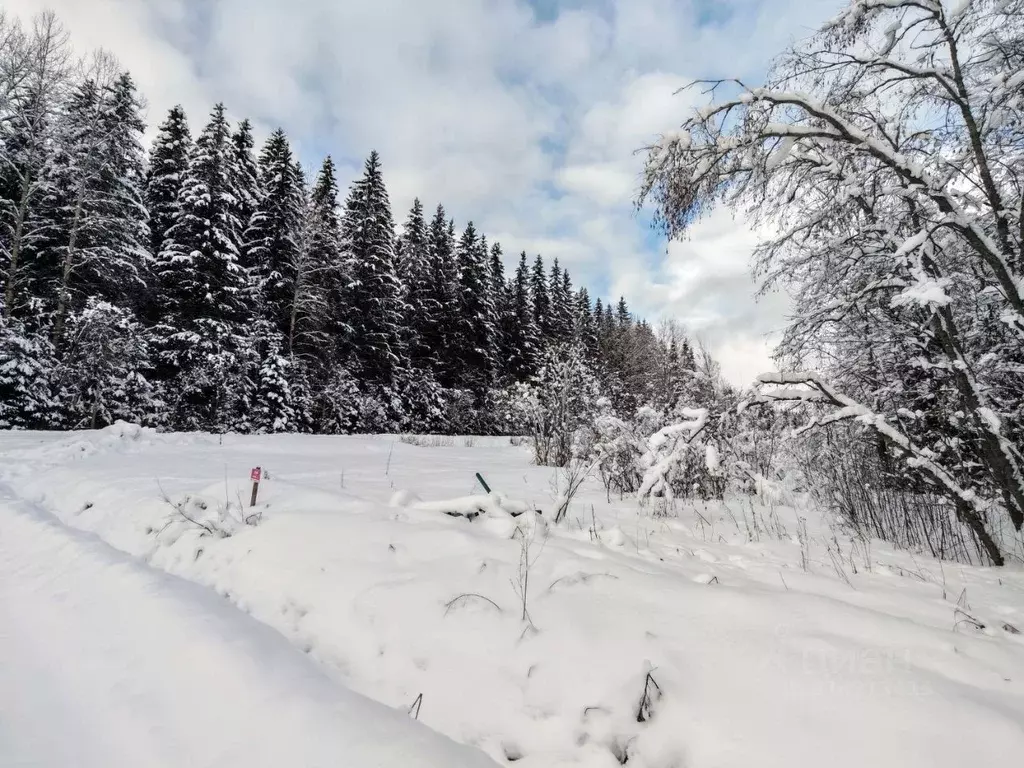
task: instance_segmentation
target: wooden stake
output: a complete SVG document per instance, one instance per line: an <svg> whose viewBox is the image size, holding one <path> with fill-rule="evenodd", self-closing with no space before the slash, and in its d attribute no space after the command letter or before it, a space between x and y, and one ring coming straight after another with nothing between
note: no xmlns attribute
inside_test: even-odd
<svg viewBox="0 0 1024 768"><path fill-rule="evenodd" d="M261 477L261 467L257 466L251 470L251 479L253 483L250 503L250 507L255 506L257 499L259 484Z"/></svg>

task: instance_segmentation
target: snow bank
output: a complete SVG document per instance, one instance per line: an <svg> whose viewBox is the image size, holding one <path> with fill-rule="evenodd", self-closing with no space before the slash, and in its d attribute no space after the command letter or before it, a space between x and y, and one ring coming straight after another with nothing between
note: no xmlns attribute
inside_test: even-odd
<svg viewBox="0 0 1024 768"><path fill-rule="evenodd" d="M434 768L494 766L481 752L454 743L397 711L340 687L276 632L198 586L141 565L99 541L56 524L30 510L16 508L9 500L0 500L0 686L0 764L88 768L168 766L215 766L219 768L377 766L384 768Z"/></svg>
<svg viewBox="0 0 1024 768"><path fill-rule="evenodd" d="M28 458L22 449L39 435L0 435L0 469L21 497L43 504L70 525L91 531L153 566L203 584L277 631L346 687L405 710L422 694L420 720L458 742L478 746L498 762L515 759L516 768L615 768L623 758L634 768L817 766L825 754L832 767L958 768L999 763L1024 748L1024 638L1001 629L1003 621L1024 630L1024 575L1018 570L950 567L873 542L868 548L832 532L814 509L763 506L753 499L678 505L678 517L650 519L629 499L609 498L596 480L583 485L563 526L546 529L542 520L491 508L472 525L419 505L405 487L464 510L478 471L501 493L524 499L528 509L548 508L557 493L557 470L532 466L523 450L510 446L428 448L363 437L262 436L217 440L157 436L137 452L98 451L74 461L62 455L56 438ZM173 500L196 494L213 504L245 490L249 469L257 464L271 470L261 489L262 521L219 539L191 527L163 529L172 511L158 496L157 480ZM954 621L960 594L985 630ZM658 691L638 721L649 671ZM81 630L58 627L54 635L76 636ZM502 505L477 495L471 504Z"/></svg>

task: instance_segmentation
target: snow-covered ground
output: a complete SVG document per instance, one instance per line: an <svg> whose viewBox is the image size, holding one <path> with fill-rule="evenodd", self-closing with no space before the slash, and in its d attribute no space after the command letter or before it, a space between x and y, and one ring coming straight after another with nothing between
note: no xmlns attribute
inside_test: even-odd
<svg viewBox="0 0 1024 768"><path fill-rule="evenodd" d="M385 437L161 435L121 425L91 434L0 433L0 587L0 765L39 755L41 764L384 765L403 750L417 754L394 765L476 765L487 760L421 728L406 714L419 697L419 722L516 766L788 766L953 766L1001 764L1024 752L1024 634L1024 576L1019 569L964 568L835 535L814 510L745 499L681 507L675 518L653 519L629 499L607 498L597 482L589 483L570 509L568 524L555 528L531 513L514 518L491 509L473 521L444 515L435 502L480 493L473 474L480 471L495 491L549 513L559 490L559 471L531 466L528 449L497 438L454 438L420 446ZM248 510L249 469L259 464L266 472L256 510ZM523 557L528 547L527 622L522 619ZM120 553L78 532L91 531ZM374 707L351 690L388 705Z"/></svg>
<svg viewBox="0 0 1024 768"><path fill-rule="evenodd" d="M207 589L147 567L86 534L72 530L26 504L0 497L0 765L106 768L114 766L268 766L360 766L438 768L495 765L481 753L458 745L395 711L337 685L275 631L230 606Z"/></svg>

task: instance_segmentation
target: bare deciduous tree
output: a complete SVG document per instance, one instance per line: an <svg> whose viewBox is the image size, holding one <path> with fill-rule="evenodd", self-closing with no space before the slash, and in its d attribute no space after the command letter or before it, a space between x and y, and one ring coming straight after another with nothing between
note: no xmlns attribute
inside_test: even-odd
<svg viewBox="0 0 1024 768"><path fill-rule="evenodd" d="M35 16L28 32L18 22L0 12L0 178L9 191L0 205L0 267L4 283L0 315L11 318L19 307L18 289L22 281L25 248L40 234L35 210L46 190L48 181L45 171L60 106L69 82L72 66L68 35L51 11Z"/></svg>
<svg viewBox="0 0 1024 768"><path fill-rule="evenodd" d="M998 508L1018 532L1024 525L1024 353L1024 73L1024 1L976 0L951 10L938 0L855 0L817 34L780 56L763 87L730 80L704 83L714 100L650 150L641 200L655 201L660 223L674 235L718 201L733 205L774 233L756 249L756 266L768 287L784 285L795 297L796 312L781 346L781 358L794 368L819 367L832 383L812 375L799 377L823 404L875 431L904 462L903 472L948 494L968 526L979 510Z"/></svg>

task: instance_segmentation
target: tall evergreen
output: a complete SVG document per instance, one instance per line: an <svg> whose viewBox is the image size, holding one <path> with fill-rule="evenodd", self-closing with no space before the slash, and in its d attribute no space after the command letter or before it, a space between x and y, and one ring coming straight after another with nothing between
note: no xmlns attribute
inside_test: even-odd
<svg viewBox="0 0 1024 768"><path fill-rule="evenodd" d="M539 351L539 343L530 288L530 272L525 251L520 254L519 263L508 290L509 302L505 332L505 340L507 359L505 364L508 374L516 382L525 382L536 373Z"/></svg>
<svg viewBox="0 0 1024 768"><path fill-rule="evenodd" d="M232 151L232 180L238 208L238 217L243 228L247 227L259 204L262 194L259 169L254 153L255 142L250 121L244 118L238 124L231 137Z"/></svg>
<svg viewBox="0 0 1024 768"><path fill-rule="evenodd" d="M245 266L249 273L249 279L257 292L258 313L269 320L272 327L285 337L289 336L296 279L299 268L301 241L305 212L304 181L300 170L296 168L289 142L283 131L278 129L266 141L259 158L259 179L260 195L245 232Z"/></svg>
<svg viewBox="0 0 1024 768"><path fill-rule="evenodd" d="M224 106L218 103L194 146L179 198L178 218L169 230L160 260L161 278L168 301L167 310L176 322L186 327L200 318L230 323L243 316L241 297L246 284L246 277L239 262L239 246L242 228L235 195L233 152Z"/></svg>
<svg viewBox="0 0 1024 768"><path fill-rule="evenodd" d="M172 410L172 423L176 428L222 430L236 427L239 410L246 410L253 386L245 355L239 355L241 323L246 317L247 276L240 262L241 223L238 217L233 150L223 104L217 104L194 146L180 195L178 217L168 232L165 247L159 258L159 277L164 297L164 311L158 335L161 377L168 381L164 394Z"/></svg>
<svg viewBox="0 0 1024 768"><path fill-rule="evenodd" d="M457 357L459 304L458 297L458 269L454 229L454 223L448 219L444 207L439 204L431 221L428 234L430 266L430 305L434 308L435 320L423 327L422 344L432 351L435 376L444 387L455 387L458 365Z"/></svg>
<svg viewBox="0 0 1024 768"><path fill-rule="evenodd" d="M624 297L620 297L615 310L615 319L617 326L621 329L629 328L632 324L632 317L630 313Z"/></svg>
<svg viewBox="0 0 1024 768"><path fill-rule="evenodd" d="M366 161L363 177L355 182L348 197L342 225L343 239L350 278L351 321L353 332L350 352L355 371L368 383L389 386L393 384L396 372L405 366L405 361L401 341L401 286L396 273L394 225L388 196L381 172L379 155L374 150Z"/></svg>
<svg viewBox="0 0 1024 768"><path fill-rule="evenodd" d="M505 278L502 249L499 243L494 243L490 250L488 274L490 299L492 308L491 325L493 336L490 343L494 368L492 373L496 384L504 384L509 374L508 364L509 356L509 340L507 336L510 330L512 316L509 290Z"/></svg>
<svg viewBox="0 0 1024 768"><path fill-rule="evenodd" d="M566 342L570 339L572 330L572 312L569 302L569 298L566 294L563 272L556 257L550 269L548 288L548 295L550 304L549 317L549 332L551 341L558 343Z"/></svg>
<svg viewBox="0 0 1024 768"><path fill-rule="evenodd" d="M440 304L432 289L432 277L431 240L420 199L416 197L409 212L401 238L402 250L400 265L400 279L405 291L405 325L408 341L408 352L411 364L419 370L429 369L437 350L430 345L437 335L438 315Z"/></svg>
<svg viewBox="0 0 1024 768"><path fill-rule="evenodd" d="M152 254L159 255L163 249L167 233L176 219L179 208L178 200L187 168L189 155L192 149L192 140L184 110L179 104L170 110L166 119L161 125L150 152L149 165L146 181L145 198L150 218L150 246Z"/></svg>
<svg viewBox="0 0 1024 768"><path fill-rule="evenodd" d="M478 236L473 223L469 221L460 239L458 247L459 279L459 310L458 356L460 363L459 386L473 392L478 398L483 396L492 381L494 361L494 350L492 346L494 337L493 320L494 309L490 291L488 256L486 252L486 240Z"/></svg>
<svg viewBox="0 0 1024 768"><path fill-rule="evenodd" d="M562 279L558 294L558 302L563 316L559 323L564 327L565 338L570 341L575 339L575 333L577 322L577 308L576 297L573 292L571 279L567 268L563 268L562 273Z"/></svg>
<svg viewBox="0 0 1024 768"><path fill-rule="evenodd" d="M334 364L341 359L341 352L350 335L350 328L338 206L338 188L333 160L329 155L323 162L310 192L305 231L306 267L298 299L293 302L294 319L291 325L291 351L300 356L316 360L322 368Z"/></svg>
<svg viewBox="0 0 1024 768"><path fill-rule="evenodd" d="M604 306L604 314L601 320L604 335L610 345L612 342L617 327L613 310L610 302Z"/></svg>
<svg viewBox="0 0 1024 768"><path fill-rule="evenodd" d="M573 338L584 350L591 359L597 358L598 350L598 342L597 331L588 291L582 286L574 298L575 318Z"/></svg>
<svg viewBox="0 0 1024 768"><path fill-rule="evenodd" d="M541 343L546 345L551 339L551 306L547 284L547 279L542 258L538 253L532 268L530 285L534 314L534 320Z"/></svg>

